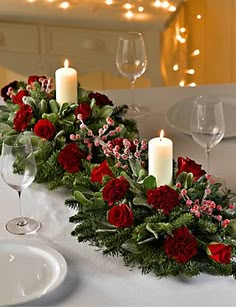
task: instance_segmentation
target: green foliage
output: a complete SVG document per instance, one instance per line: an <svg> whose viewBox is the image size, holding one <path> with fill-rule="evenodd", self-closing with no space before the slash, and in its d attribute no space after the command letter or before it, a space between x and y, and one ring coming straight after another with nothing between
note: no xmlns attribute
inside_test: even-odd
<svg viewBox="0 0 236 307"><path fill-rule="evenodd" d="M236 278L236 266L233 259L236 255L236 209L229 205L234 194L220 183L213 183L204 175L197 180L192 172L183 172L176 178L178 168L177 163L173 160L174 177L171 196L165 191L162 195L163 188L157 186L155 177L147 175L147 149L138 149L145 144L138 140L137 122L126 117L128 109L127 105L117 106L97 102L95 98L89 99L91 92L78 87L78 102L72 104L64 103L59 105L55 99L55 92L35 81L29 90L29 95L21 101L32 108L32 117L23 133L28 135L31 139L38 170L36 178L37 183L47 183L49 189L55 189L60 186L67 188L72 194L71 198L65 200L65 205L74 212L69 221L75 225L72 235L80 242L87 242L101 250L104 254L123 257L125 265L138 266L144 274L152 272L159 278L170 276L181 276L192 277L204 272L225 276L231 275ZM0 106L0 120L1 136L15 134L14 125L15 115L21 108L9 98L5 106ZM226 248L231 247L231 257L226 264L210 258L208 245L213 242ZM34 133L34 127L40 118L49 120L55 129L55 135L38 137ZM104 196L104 187L110 184L111 177L124 177L125 188L115 184L110 193L118 193L115 200L108 202ZM66 149L69 143L77 145L64 158L66 164L72 163L76 170L64 166L58 158L59 154ZM88 104L89 114L76 116L80 103ZM14 95L20 89L28 89L26 82L18 82ZM109 172L101 170L101 162L108 161ZM20 172L23 161L17 161L15 168L16 172ZM152 201L146 196L149 190L155 191ZM181 263L175 253L183 253ZM128 140L129 146L125 147L124 139ZM177 233L184 233L183 237L178 237ZM186 255L190 249L193 255ZM164 209L166 205L169 209L167 213ZM168 244L172 244L170 253Z"/></svg>

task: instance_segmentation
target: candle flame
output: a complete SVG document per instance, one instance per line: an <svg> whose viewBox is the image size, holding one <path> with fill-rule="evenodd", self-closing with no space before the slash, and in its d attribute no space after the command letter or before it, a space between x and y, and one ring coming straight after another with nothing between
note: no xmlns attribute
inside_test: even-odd
<svg viewBox="0 0 236 307"><path fill-rule="evenodd" d="M69 67L69 63L68 59L65 59L64 63L64 67L67 68Z"/></svg>
<svg viewBox="0 0 236 307"><path fill-rule="evenodd" d="M163 140L164 135L164 131L163 128L160 132L160 140Z"/></svg>

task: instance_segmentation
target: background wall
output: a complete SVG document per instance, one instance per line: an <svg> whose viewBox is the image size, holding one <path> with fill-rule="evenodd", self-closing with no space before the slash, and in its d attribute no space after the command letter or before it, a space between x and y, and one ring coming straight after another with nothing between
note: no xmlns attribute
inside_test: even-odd
<svg viewBox="0 0 236 307"><path fill-rule="evenodd" d="M107 30L85 29L79 27L63 26L40 23L26 23L11 21L0 21L0 87L11 81L14 74L27 77L32 74L43 74L53 77L56 69L63 66L65 58L69 59L70 65L78 70L79 77L79 81L83 87L94 89L105 89L128 88L130 87L129 81L118 72L115 61L118 39L120 32L116 30ZM148 61L148 67L146 73L136 81L136 87L154 87L162 85L160 70L160 31L147 31L143 33L147 51Z"/></svg>

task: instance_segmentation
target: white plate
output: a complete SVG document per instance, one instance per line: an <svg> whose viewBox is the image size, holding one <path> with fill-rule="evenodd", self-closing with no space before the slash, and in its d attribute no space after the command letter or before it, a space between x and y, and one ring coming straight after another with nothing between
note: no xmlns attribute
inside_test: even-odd
<svg viewBox="0 0 236 307"><path fill-rule="evenodd" d="M0 270L1 274L0 283L0 305L2 306L20 304L39 298L51 291L60 285L64 279L67 273L67 265L63 256L55 250L41 243L23 240L0 240Z"/></svg>
<svg viewBox="0 0 236 307"><path fill-rule="evenodd" d="M177 103L170 108L167 113L167 119L171 126L184 133L191 135L190 128L191 113L192 111L194 101L197 97L193 97ZM224 138L236 137L236 98L228 97L221 97L221 102L222 100L225 122L225 133Z"/></svg>

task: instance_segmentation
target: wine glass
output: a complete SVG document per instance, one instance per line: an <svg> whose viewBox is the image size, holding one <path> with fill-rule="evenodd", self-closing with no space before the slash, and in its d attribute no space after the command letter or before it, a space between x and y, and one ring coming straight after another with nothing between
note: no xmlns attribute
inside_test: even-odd
<svg viewBox="0 0 236 307"><path fill-rule="evenodd" d="M135 32L126 32L119 37L118 47L117 51L116 60L116 64L119 71L122 75L128 78L131 84L132 94L132 105L128 108L131 112L130 116L139 117L143 117L147 111L148 113L148 108L144 106L140 105L136 105L134 102L134 95L133 88L134 90L136 79L143 75L146 70L147 64L147 59L145 45L143 37L141 33Z"/></svg>
<svg viewBox="0 0 236 307"><path fill-rule="evenodd" d="M37 170L36 164L33 152L31 143L29 138L24 135L15 135L4 138L2 146L2 152L0 172L4 182L13 189L17 191L19 198L20 212L20 216L11 220L6 224L6 228L9 232L13 234L22 235L30 233L37 231L40 227L40 223L32 218L26 217L23 216L23 209L21 201L21 195L22 191L31 185L34 180Z"/></svg>
<svg viewBox="0 0 236 307"><path fill-rule="evenodd" d="M225 127L224 116L223 112L222 103L219 97L203 96L198 96L194 102L191 119L191 133L194 140L203 147L205 148L206 158L207 172L210 173L210 153L211 149L221 141L224 135L225 131Z"/></svg>

